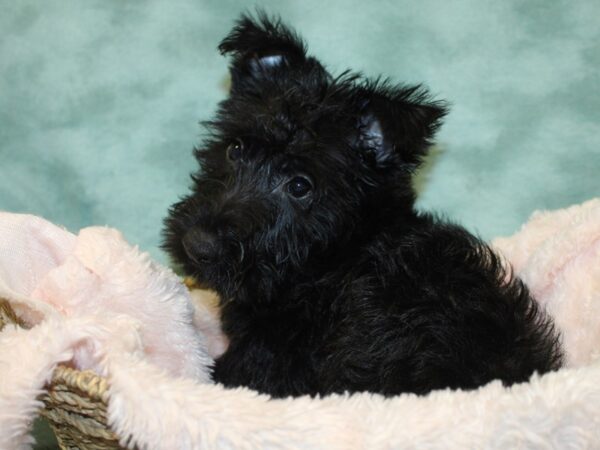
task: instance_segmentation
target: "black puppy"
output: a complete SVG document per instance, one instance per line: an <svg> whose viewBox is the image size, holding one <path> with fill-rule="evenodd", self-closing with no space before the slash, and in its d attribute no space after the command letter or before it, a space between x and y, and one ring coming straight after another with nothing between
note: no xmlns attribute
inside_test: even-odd
<svg viewBox="0 0 600 450"><path fill-rule="evenodd" d="M218 48L231 56L231 93L208 124L211 134L196 152L202 171L194 177L193 193L172 207L166 222L165 247L186 272L221 295L223 329L230 340L229 348L216 362L213 378L227 386L246 386L276 397L364 390L390 395L406 392L425 393L435 388L474 388L498 378L508 385L561 366L559 339L549 318L540 310L521 281L511 276L488 246L462 228L415 211L411 176L423 157L446 110L444 103L431 100L423 87L394 86L382 80L370 81L348 72L333 78L317 60L308 56L299 36L279 22L260 14L257 20L244 15Z"/></svg>

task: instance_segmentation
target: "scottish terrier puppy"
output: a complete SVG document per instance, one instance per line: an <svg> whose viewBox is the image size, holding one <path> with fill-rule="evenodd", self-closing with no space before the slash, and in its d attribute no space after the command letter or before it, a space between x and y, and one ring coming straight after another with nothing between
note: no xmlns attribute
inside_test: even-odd
<svg viewBox="0 0 600 450"><path fill-rule="evenodd" d="M231 91L208 126L211 134L195 153L202 170L193 177L192 193L171 208L166 224L164 247L185 272L221 295L222 327L230 341L228 350L215 362L214 379L226 386L245 386L275 397L369 391L389 396L406 392L422 394L438 388L475 388L497 378L507 385L527 380L535 372L541 373L560 368L561 356L557 331L520 280L514 277L487 245L460 227L415 210L411 177L425 154L447 108L443 102L432 100L424 87L395 85L348 72L333 77L316 58L308 56L301 38L278 20L259 14L256 18L244 15L219 46L221 53L231 55Z"/></svg>

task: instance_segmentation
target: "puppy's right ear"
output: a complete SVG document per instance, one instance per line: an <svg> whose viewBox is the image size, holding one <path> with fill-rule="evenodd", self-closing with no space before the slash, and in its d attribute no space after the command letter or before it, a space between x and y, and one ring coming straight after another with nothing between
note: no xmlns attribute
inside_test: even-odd
<svg viewBox="0 0 600 450"><path fill-rule="evenodd" d="M277 18L270 19L264 12L259 12L256 20L247 15L243 15L229 34L219 45L219 51L223 54L229 54L233 56L230 67L233 91L241 89L248 82L259 81L263 78L284 75L288 70L306 63L306 49L300 37Z"/></svg>
<svg viewBox="0 0 600 450"><path fill-rule="evenodd" d="M426 89L419 85L413 86L392 85L385 80L367 81L357 89L362 105L358 126L359 131L357 143L361 149L375 165L381 168L400 165L406 168L413 168L419 165L432 143L432 139L448 109L447 102L433 100Z"/></svg>

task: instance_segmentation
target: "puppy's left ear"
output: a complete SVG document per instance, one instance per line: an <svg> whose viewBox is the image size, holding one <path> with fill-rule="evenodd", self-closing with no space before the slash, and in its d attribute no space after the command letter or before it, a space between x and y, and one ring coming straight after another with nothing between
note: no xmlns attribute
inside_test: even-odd
<svg viewBox="0 0 600 450"><path fill-rule="evenodd" d="M358 124L358 143L362 151L379 167L391 166L398 162L410 168L418 166L432 143L432 139L448 109L446 102L432 100L426 89L420 86L405 87L401 86L390 86L387 82L377 82L369 83L359 89L361 100L363 105Z"/></svg>
<svg viewBox="0 0 600 450"><path fill-rule="evenodd" d="M233 91L243 88L245 84L266 78L280 75L292 68L302 66L306 61L306 49L300 37L277 18L270 18L263 12L258 11L256 19L244 14L238 21L230 33L219 45L219 49L222 54L229 54L233 56L230 67Z"/></svg>

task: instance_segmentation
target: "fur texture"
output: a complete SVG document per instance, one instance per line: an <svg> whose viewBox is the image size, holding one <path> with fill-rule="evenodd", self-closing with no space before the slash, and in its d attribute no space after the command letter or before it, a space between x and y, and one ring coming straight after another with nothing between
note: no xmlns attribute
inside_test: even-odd
<svg viewBox="0 0 600 450"><path fill-rule="evenodd" d="M462 228L415 211L411 175L423 157L446 110L445 103L433 100L422 86L398 86L383 80L369 80L348 71L334 78L319 61L308 55L299 37L280 22L259 14L257 20L244 15L218 48L231 57L232 91L208 126L211 134L196 152L202 171L194 176L193 192L173 207L166 222L165 247L188 274L220 293L223 328L231 345L215 364L214 378L226 386L245 386L277 397L363 391L394 395L406 392L424 393L441 388L475 388L497 378L508 384L527 380L533 374L556 369L562 364L558 336L549 318L541 311L521 281L511 276L488 246Z"/></svg>

